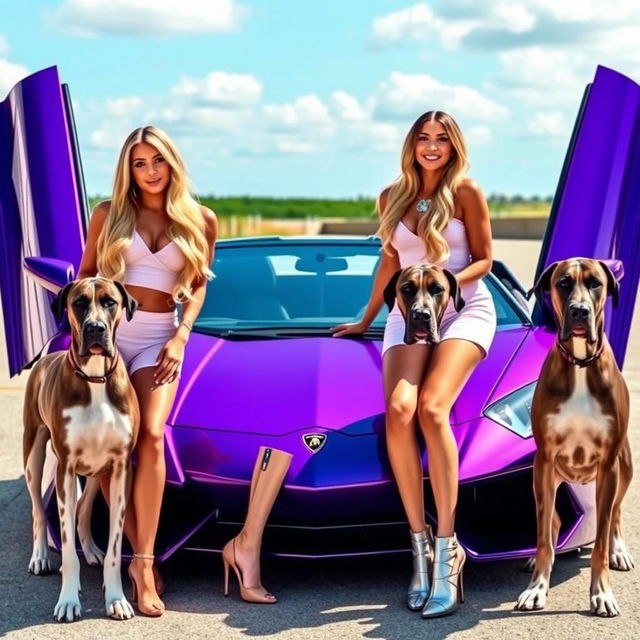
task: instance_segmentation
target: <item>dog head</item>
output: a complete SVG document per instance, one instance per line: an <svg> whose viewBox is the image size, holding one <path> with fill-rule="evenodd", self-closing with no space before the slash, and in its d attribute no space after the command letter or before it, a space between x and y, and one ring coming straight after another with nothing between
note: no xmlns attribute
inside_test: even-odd
<svg viewBox="0 0 640 640"><path fill-rule="evenodd" d="M116 329L124 310L129 321L137 307L137 302L128 293L122 284L105 278L93 277L70 282L62 289L50 306L57 320L61 321L66 308L72 333L80 357L92 355L101 355L110 357L114 355L114 338Z"/></svg>
<svg viewBox="0 0 640 640"><path fill-rule="evenodd" d="M384 299L390 310L397 298L399 308L405 320L405 330L404 343L412 344L421 339L425 339L428 344L437 344L439 340L439 325L448 303L452 298L456 310L460 311L464 306L457 280L451 272L436 266L417 265L397 271L390 280L384 291Z"/></svg>
<svg viewBox="0 0 640 640"><path fill-rule="evenodd" d="M594 343L601 339L604 329L604 307L608 295L612 296L613 305L617 307L619 296L619 283L605 262L584 258L572 258L553 263L543 273L528 294L535 293L538 302L542 305L545 291L550 292L551 303L559 332L560 341L565 341L572 337L586 338L587 342Z"/></svg>

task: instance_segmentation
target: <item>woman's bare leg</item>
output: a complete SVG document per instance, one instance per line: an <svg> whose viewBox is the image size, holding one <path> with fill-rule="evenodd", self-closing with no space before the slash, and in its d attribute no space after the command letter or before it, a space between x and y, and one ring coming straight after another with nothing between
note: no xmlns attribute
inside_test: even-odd
<svg viewBox="0 0 640 640"><path fill-rule="evenodd" d="M413 532L425 531L426 526L424 513L423 474L415 428L415 418L418 400L418 390L432 349L428 345L399 345L389 348L385 353L383 359L383 378L386 407L386 436L388 455L410 527Z"/></svg>
<svg viewBox="0 0 640 640"><path fill-rule="evenodd" d="M449 420L451 408L470 375L482 358L482 350L472 342L461 339L449 339L442 342L434 348L419 395L418 406L418 416L427 447L430 480L436 505L438 522L437 535L443 537L453 535L459 482L458 451Z"/></svg>
<svg viewBox="0 0 640 640"><path fill-rule="evenodd" d="M141 422L136 448L138 460L133 482L131 501L135 515L135 531L132 541L135 554L153 555L166 476L164 452L164 428L176 395L178 380L156 387L154 380L154 367L145 367L134 372L131 376L131 381L136 392L140 408ZM144 610L165 609L156 591L152 569L153 560L137 558L130 568L138 587L138 607Z"/></svg>

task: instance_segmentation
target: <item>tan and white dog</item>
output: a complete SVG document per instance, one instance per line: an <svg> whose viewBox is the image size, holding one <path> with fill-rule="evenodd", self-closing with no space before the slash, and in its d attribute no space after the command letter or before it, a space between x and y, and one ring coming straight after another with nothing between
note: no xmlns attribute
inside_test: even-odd
<svg viewBox="0 0 640 640"><path fill-rule="evenodd" d="M401 269L394 273L384 290L383 296L386 304L391 312L396 300L400 311L405 320L404 342L410 345L423 338L427 344L435 345L440 342L439 327L450 299L453 299L455 308L458 312L466 305L454 274L436 265L418 264Z"/></svg>
<svg viewBox="0 0 640 640"><path fill-rule="evenodd" d="M534 394L531 413L533 434L537 445L533 471L537 518L537 551L534 571L529 585L519 596L515 609L523 610L540 609L545 606L560 524L560 520L554 506L557 488L561 482L584 483L596 480L596 537L591 560L590 608L593 614L606 617L619 615L619 609L609 583L609 567L627 571L635 565L621 535L621 504L632 477L632 462L627 432L629 412L629 393L604 331L604 308L607 296L612 296L614 307L618 299L618 283L606 263L591 259L574 258L554 263L544 272L533 289L541 302L545 291L549 291L558 330L557 341L545 360Z"/></svg>
<svg viewBox="0 0 640 640"><path fill-rule="evenodd" d="M46 445L49 438L57 458L56 487L62 545L62 589L53 613L57 621L74 621L81 617L79 565L75 544L77 483L76 474L87 476L86 486L78 505L78 533L85 556L90 564L100 564L104 558L91 536L91 505L99 487L99 475L110 474L109 542L104 564L104 583L106 614L115 619L130 619L134 614L123 593L120 569L123 525L130 484L131 454L136 441L140 421L138 403L124 364L114 345L115 332L123 310L130 319L137 305L120 283L98 277L68 283L52 304L55 315L61 320L66 307L71 328L71 343L68 351L48 354L35 364L25 391L23 452L26 479L32 502L33 526L33 551L29 566L30 573L41 574L51 571L41 488Z"/></svg>

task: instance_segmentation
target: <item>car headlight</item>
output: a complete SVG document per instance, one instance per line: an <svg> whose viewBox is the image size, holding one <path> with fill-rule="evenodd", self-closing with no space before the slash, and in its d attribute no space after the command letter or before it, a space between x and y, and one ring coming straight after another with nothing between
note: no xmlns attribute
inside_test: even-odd
<svg viewBox="0 0 640 640"><path fill-rule="evenodd" d="M516 390L487 407L484 412L484 415L494 421L515 433L523 438L528 438L532 436L531 415L531 407L534 392L537 380L527 385Z"/></svg>

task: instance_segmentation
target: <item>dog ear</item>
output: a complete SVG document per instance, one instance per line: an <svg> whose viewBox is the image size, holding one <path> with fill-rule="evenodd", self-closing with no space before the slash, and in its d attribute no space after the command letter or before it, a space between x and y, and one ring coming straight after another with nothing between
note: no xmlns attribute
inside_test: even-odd
<svg viewBox="0 0 640 640"><path fill-rule="evenodd" d="M66 284L58 293L55 299L51 302L50 307L58 324L62 321L66 307L69 292L71 288L75 283L75 280Z"/></svg>
<svg viewBox="0 0 640 640"><path fill-rule="evenodd" d="M394 306L396 295L396 285L402 271L402 269L394 273L390 279L384 290L383 296L386 304L390 312Z"/></svg>
<svg viewBox="0 0 640 640"><path fill-rule="evenodd" d="M619 283L615 277L612 271L607 264L603 261L598 261L600 265L603 269L606 275L607 279L607 294L612 296L613 307L617 307L619 302L619 292L620 288Z"/></svg>
<svg viewBox="0 0 640 640"><path fill-rule="evenodd" d="M122 296L123 300L123 305L126 312L126 317L129 322L138 306L137 302L128 292L122 283L114 281L115 286L117 287Z"/></svg>
<svg viewBox="0 0 640 640"><path fill-rule="evenodd" d="M464 307L466 303L464 299L462 298L459 284L453 273L447 270L448 269L443 269L443 272L447 279L449 283L450 291L450 298L452 298L454 302L454 307L457 312L460 312Z"/></svg>
<svg viewBox="0 0 640 640"><path fill-rule="evenodd" d="M535 293L536 298L542 308L544 301L544 292L550 290L550 283L553 272L558 264L557 261L547 267L547 268L540 276L532 288L527 292L526 296L527 300L530 299L531 295Z"/></svg>

